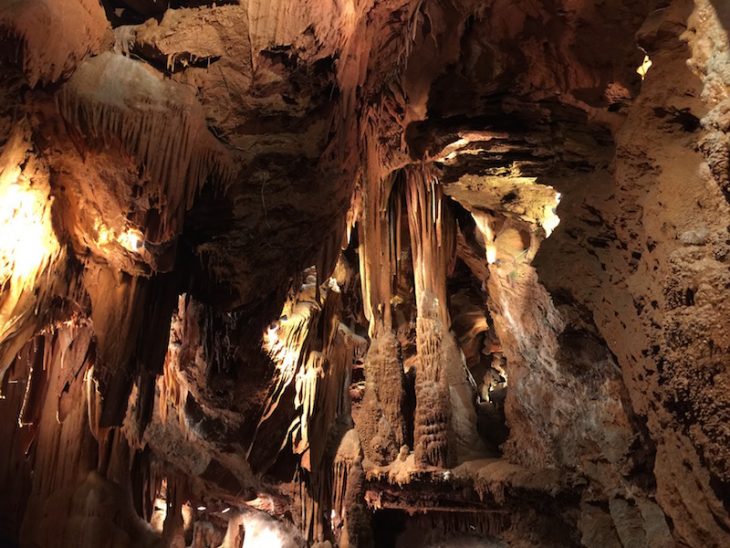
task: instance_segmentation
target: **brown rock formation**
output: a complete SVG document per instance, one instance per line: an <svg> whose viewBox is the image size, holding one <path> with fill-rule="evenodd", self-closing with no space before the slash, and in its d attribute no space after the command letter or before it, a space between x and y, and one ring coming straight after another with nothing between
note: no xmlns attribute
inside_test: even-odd
<svg viewBox="0 0 730 548"><path fill-rule="evenodd" d="M730 3L723 0L224 0L0 0L0 490L0 544L12 546L559 546L730 546Z"/></svg>

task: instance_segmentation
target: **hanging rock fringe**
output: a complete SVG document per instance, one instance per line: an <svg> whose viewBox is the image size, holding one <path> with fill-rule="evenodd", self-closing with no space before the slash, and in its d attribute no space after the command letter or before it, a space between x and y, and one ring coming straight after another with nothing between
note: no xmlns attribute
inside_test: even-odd
<svg viewBox="0 0 730 548"><path fill-rule="evenodd" d="M182 218L186 210L191 208L196 194L210 177L224 186L230 183L234 175L233 165L222 145L216 141L207 128L204 113L191 88L156 76L145 68L144 64L123 56L106 52L82 64L57 96L57 106L66 123L80 133L98 140L107 146L117 142L140 163L148 178L159 187L154 194L159 198L163 212L162 233L175 233L181 229Z"/></svg>

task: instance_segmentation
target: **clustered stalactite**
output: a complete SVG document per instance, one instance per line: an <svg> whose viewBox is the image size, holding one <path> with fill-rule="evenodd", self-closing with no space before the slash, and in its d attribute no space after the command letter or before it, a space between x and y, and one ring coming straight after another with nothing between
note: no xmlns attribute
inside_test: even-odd
<svg viewBox="0 0 730 548"><path fill-rule="evenodd" d="M390 306L392 295L391 281L394 265L393 258L398 254L391 233L391 224L398 226L399 210L392 219L388 205L394 179L391 175L383 183L371 174L362 189L363 210L358 223L360 244L359 255L364 311L369 323L368 330L372 340L364 364L366 385L363 404L366 410L362 420L358 424L359 433L364 440L370 440L364 448L365 455L375 463L386 464L394 460L405 441L405 425L403 419L403 393L404 389L403 366L398 357L398 344L393 332L392 312Z"/></svg>
<svg viewBox="0 0 730 548"><path fill-rule="evenodd" d="M415 459L418 464L446 468L453 459L453 444L449 443L452 423L446 348L445 340L449 325L445 290L447 270L453 259L454 245L454 227L444 203L443 196L434 175L425 170L420 172L406 173L406 192L409 228L413 251L415 290L418 314L416 325L416 342L418 361L416 376L416 402L414 440Z"/></svg>
<svg viewBox="0 0 730 548"><path fill-rule="evenodd" d="M728 542L728 471L727 326L728 109L730 12L720 0L572 1L379 0L269 1L26 0L0 3L0 451L0 540L30 546L361 546L485 542L555 546L722 546Z"/></svg>

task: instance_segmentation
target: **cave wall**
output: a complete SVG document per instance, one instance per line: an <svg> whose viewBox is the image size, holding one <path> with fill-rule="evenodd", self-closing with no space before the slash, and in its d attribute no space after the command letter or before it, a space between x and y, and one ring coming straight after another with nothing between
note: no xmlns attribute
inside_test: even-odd
<svg viewBox="0 0 730 548"><path fill-rule="evenodd" d="M686 544L721 544L726 533L727 497L725 455L727 444L727 401L720 394L727 372L727 313L722 296L726 291L727 203L722 191L723 179L712 175L712 158L702 153L702 141L725 138L704 128L721 98L707 96L707 76L696 72L699 43L709 38L728 40L720 20L708 17L709 4L697 5L683 26L692 6L673 6L641 34L655 65L642 85L642 91L617 134L615 156L605 172L592 175L589 179L552 181L565 195L561 211L571 212L537 257L539 276L552 293L589 310L600 333L621 366L621 374L632 409L647 432L657 501L673 524L676 535ZM580 248L591 250L592 261L577 261ZM691 524L684 521L688 513L692 515ZM570 271L571 284L563 282Z"/></svg>

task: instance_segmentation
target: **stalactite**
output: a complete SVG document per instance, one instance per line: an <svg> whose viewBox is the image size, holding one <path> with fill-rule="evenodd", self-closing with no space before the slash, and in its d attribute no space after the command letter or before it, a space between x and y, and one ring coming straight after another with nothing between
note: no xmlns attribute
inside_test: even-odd
<svg viewBox="0 0 730 548"><path fill-rule="evenodd" d="M197 193L209 177L224 186L231 182L235 170L225 150L208 131L204 114L193 92L185 86L161 79L146 70L143 64L120 55L105 53L82 64L57 96L58 109L68 125L77 131L100 141L104 144L118 143L144 167L145 174L158 188L150 193L158 199L162 207L161 233L158 237L165 241L181 232L183 214L190 208Z"/></svg>
<svg viewBox="0 0 730 548"><path fill-rule="evenodd" d="M362 414L357 427L363 441L365 457L375 464L387 464L395 458L404 442L406 430L403 415L404 380L403 367L399 357L398 344L393 332L391 306L393 277L400 254L401 198L392 192L396 181L394 175L383 177L375 136L368 134L367 142L368 166L363 189L363 210L360 221L360 268L365 315L369 322L369 331L372 342L364 363L366 385L363 403L366 411Z"/></svg>
<svg viewBox="0 0 730 548"><path fill-rule="evenodd" d="M4 519L0 521L0 534L18 539L26 505L32 486L32 464L27 457L33 446L37 425L20 428L18 422L26 390L27 379L32 362L35 361L34 344L28 343L18 354L8 371L3 381L3 396L0 400L0 435L3 442L3 450L0 454L0 477L6 496L0 497L0 510Z"/></svg>
<svg viewBox="0 0 730 548"><path fill-rule="evenodd" d="M712 179L727 191L727 11L722 0L664 0L649 14L651 2L503 1L452 0L246 0L203 1L115 0L0 0L0 60L17 64L0 78L0 387L0 421L2 496L2 512L19 522L11 536L23 545L160 546L267 544L250 507L297 523L309 544L370 547L394 514L408 524L394 544L470 541L543 544L671 544L669 531L679 545L721 545L729 529L722 502L728 478L722 374L726 240L723 199ZM480 433L500 448L500 458L486 459L476 428L475 397L462 349L475 373L496 376L487 398L503 414L480 412ZM536 257L537 248L556 227L559 192L539 182L551 178L566 195L566 223ZM632 75L636 38L651 72ZM489 437L506 418L512 431L504 444ZM108 52L112 32L104 12L117 28L119 56ZM23 245L23 237L41 233L40 246ZM557 531L531 531L538 521Z"/></svg>
<svg viewBox="0 0 730 548"><path fill-rule="evenodd" d="M305 370L310 381L305 384L297 399L303 403L309 401L309 405L302 405L300 428L293 435L292 441L296 452L303 455L302 465L306 470L303 476L307 480L303 486L304 506L313 511L309 526L304 529L309 539L322 541L330 536L327 526L330 522L332 478L331 473L340 436L344 434L343 429L349 426L350 413L347 389L349 385L350 371L355 349L352 344L346 344L345 334L339 329L340 300L339 291L329 289L321 320L325 327L323 332L324 354L312 350Z"/></svg>
<svg viewBox="0 0 730 548"><path fill-rule="evenodd" d="M244 515L233 515L228 520L226 534L221 544L220 548L243 548L245 537Z"/></svg>
<svg viewBox="0 0 730 548"><path fill-rule="evenodd" d="M413 261L415 288L418 316L416 321L418 366L416 372L416 404L414 438L416 461L422 465L445 466L483 454L485 449L476 432L475 393L470 383L463 356L449 328L450 324L446 298L446 277L452 268L456 253L456 225L435 174L427 166L418 166L406 169L406 192Z"/></svg>
<svg viewBox="0 0 730 548"><path fill-rule="evenodd" d="M169 282L174 279L163 274L151 279L129 277L124 274L120 275L101 265L88 266L83 275L91 298L91 315L98 343L98 358L93 371L104 397L99 415L102 426L121 425L127 411L128 400L134 381L138 381L138 401L135 407L139 432L143 431L151 415L153 393L151 389L156 375L162 372L169 334L169 321L177 298L175 285Z"/></svg>
<svg viewBox="0 0 730 548"><path fill-rule="evenodd" d="M455 247L453 238L442 241L442 195L439 186L434 184L434 176L429 172L409 170L406 176L406 192L413 259L413 265L418 315L416 324L418 363L416 374L416 405L414 435L415 462L423 466L448 467L453 456L449 450L451 411L448 380L445 369L446 365L442 339L448 328L448 315L445 290L446 275Z"/></svg>
<svg viewBox="0 0 730 548"><path fill-rule="evenodd" d="M277 379L269 395L249 451L249 459L259 463L259 452L264 444L271 450L271 440L262 438L269 425L276 424L277 417L291 417L286 438L272 445L274 449L281 450L286 442L290 442L290 450L300 458L294 493L301 510L300 522L302 531L309 540L325 540L329 517L321 517L331 511L331 474L336 449L350 414L348 388L350 381L350 370L360 343L340 322L342 304L340 290L334 279L330 279L323 287L321 299L316 298L316 283L307 283L287 301L276 325L269 328L264 338L264 346L277 366ZM273 453L269 461L258 465L270 466L277 453Z"/></svg>
<svg viewBox="0 0 730 548"><path fill-rule="evenodd" d="M359 257L365 316L370 322L370 335L375 338L379 329L387 330L391 328L391 313L389 304L391 295L390 280L391 272L390 267L392 254L390 250L390 220L388 216L388 200L393 182L392 176L382 180L372 179L376 175L370 175L364 190L364 205L359 225L360 243Z"/></svg>
<svg viewBox="0 0 730 548"><path fill-rule="evenodd" d="M314 295L315 291L312 284L293 295L286 302L281 313L282 319L269 328L264 335L264 348L276 365L276 373L248 452L248 459L264 469L270 466L289 435L282 439L278 439L271 452L271 440L267 440L266 447L258 440L276 423L278 415L285 413L293 418L294 402L298 385L302 391L301 381L297 379L301 372L302 366L307 364L309 347L306 341L317 331L316 326L320 316L321 309ZM266 458L256 455L259 450L265 450Z"/></svg>
<svg viewBox="0 0 730 548"><path fill-rule="evenodd" d="M448 327L449 323L446 299L446 276L453 267L456 250L456 226L448 208L444 203L445 197L435 175L428 167L417 166L406 169L406 193L413 259L416 296L418 306L432 306L444 326Z"/></svg>
<svg viewBox="0 0 730 548"><path fill-rule="evenodd" d="M365 476L362 466L363 453L356 429L351 429L343 436L337 451L332 470L332 477L331 504L333 519L331 525L335 535L335 539L342 548L355 547L365 548L371 545L372 540L369 535L369 520L363 497Z"/></svg>
<svg viewBox="0 0 730 548"><path fill-rule="evenodd" d="M18 366L31 361L34 365L36 378L27 393L23 409L17 408L23 419L22 427L17 420L11 422L19 435L4 438L12 442L7 451L20 462L27 461L34 474L27 475L27 503L19 536L22 545L98 545L104 541L124 546L149 546L159 539L148 529L134 513L127 488L129 481L129 447L121 432L115 429L100 429L95 423L96 390L90 386L90 371L95 358L93 332L89 325L71 325L47 331L26 347ZM17 464L5 463L17 469Z"/></svg>

